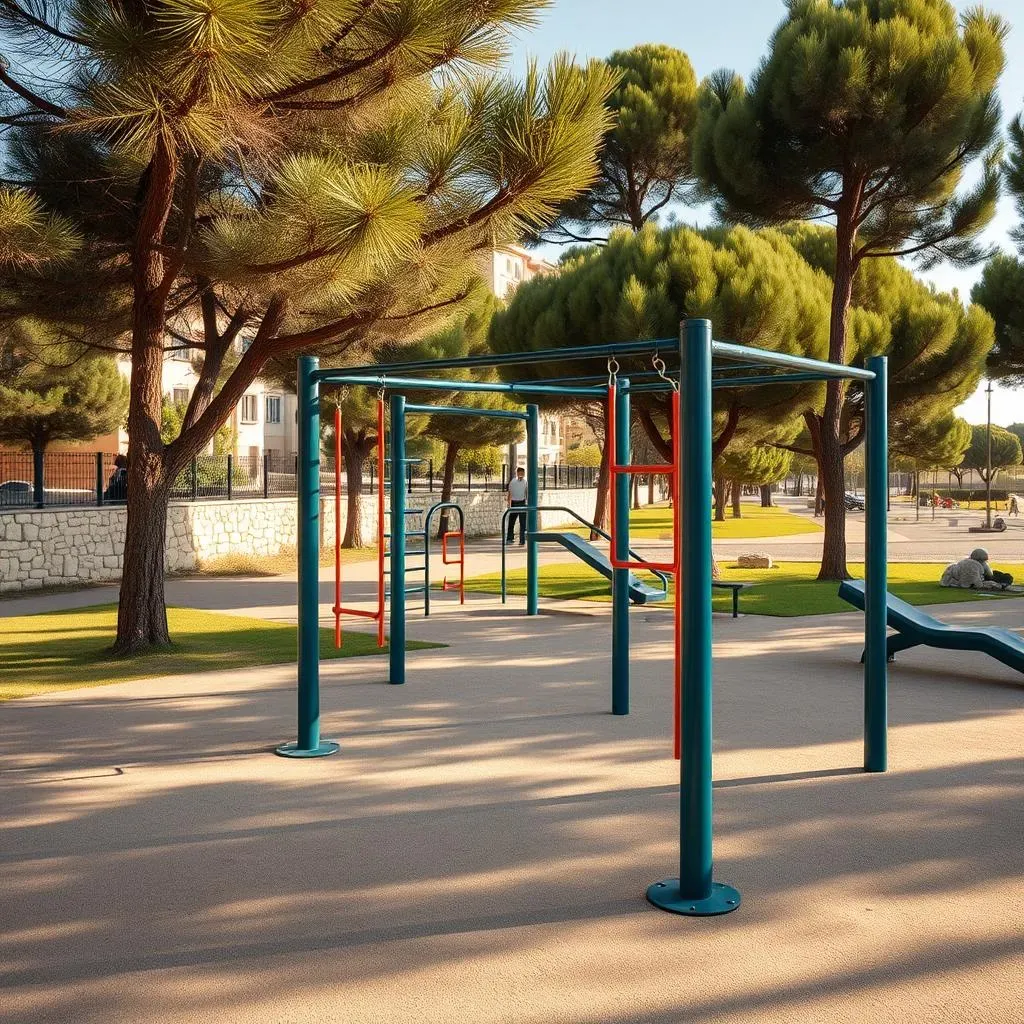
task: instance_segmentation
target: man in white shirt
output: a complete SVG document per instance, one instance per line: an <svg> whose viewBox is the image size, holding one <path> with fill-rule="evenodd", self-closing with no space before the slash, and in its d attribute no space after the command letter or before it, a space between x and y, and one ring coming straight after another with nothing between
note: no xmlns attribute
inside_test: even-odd
<svg viewBox="0 0 1024 1024"><path fill-rule="evenodd" d="M524 508L527 504L528 487L524 468L518 468L514 479L509 480L507 492L507 506L513 508ZM525 512L509 514L506 541L512 543L517 519L519 524L519 545L525 545L525 537L527 516Z"/></svg>

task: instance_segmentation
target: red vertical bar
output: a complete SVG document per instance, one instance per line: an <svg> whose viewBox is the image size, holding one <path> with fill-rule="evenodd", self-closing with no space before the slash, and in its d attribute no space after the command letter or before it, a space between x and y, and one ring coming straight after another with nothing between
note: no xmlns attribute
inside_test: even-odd
<svg viewBox="0 0 1024 1024"><path fill-rule="evenodd" d="M385 483L385 431L384 427L385 411L383 398L378 398L377 411L378 501L378 607L377 611L378 629L378 647L383 649L385 640L385 578L384 574L385 560L385 503L384 499Z"/></svg>
<svg viewBox="0 0 1024 1024"><path fill-rule="evenodd" d="M673 509L673 559L675 566L673 577L675 590L674 607L674 694L673 698L674 744L674 756L677 761L681 758L681 656L680 635L682 593L680 535L680 502L679 485L681 469L680 410L680 392L673 391L670 422L673 456L673 472L669 478Z"/></svg>
<svg viewBox="0 0 1024 1024"><path fill-rule="evenodd" d="M615 421L616 387L615 382L609 382L606 415L606 440L605 445L608 456L609 474L608 478L609 492L608 500L609 516L609 561L614 567L616 556L616 527L615 474L616 466L616 438Z"/></svg>
<svg viewBox="0 0 1024 1024"><path fill-rule="evenodd" d="M341 476L342 454L342 419L340 407L336 407L334 420L335 440L335 576L335 602L333 611L335 616L335 646L340 649L342 645L341 610L342 590L341 565Z"/></svg>
<svg viewBox="0 0 1024 1024"><path fill-rule="evenodd" d="M464 605L464 595L465 597L464 582L465 552L464 539L464 523L459 535L460 555L460 582L459 586L460 592L460 605Z"/></svg>

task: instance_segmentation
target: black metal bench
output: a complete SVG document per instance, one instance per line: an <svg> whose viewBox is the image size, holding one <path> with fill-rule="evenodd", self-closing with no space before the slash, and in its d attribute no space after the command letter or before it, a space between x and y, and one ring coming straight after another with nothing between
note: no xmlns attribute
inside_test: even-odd
<svg viewBox="0 0 1024 1024"><path fill-rule="evenodd" d="M740 592L743 590L756 585L756 584L744 582L720 581L713 581L711 587L721 589L728 589L732 591L732 618L738 618L738 601Z"/></svg>

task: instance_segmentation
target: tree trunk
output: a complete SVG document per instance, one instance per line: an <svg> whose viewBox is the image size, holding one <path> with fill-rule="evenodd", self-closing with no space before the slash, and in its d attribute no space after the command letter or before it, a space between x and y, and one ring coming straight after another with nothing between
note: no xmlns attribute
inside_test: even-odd
<svg viewBox="0 0 1024 1024"><path fill-rule="evenodd" d="M824 499L821 479L819 475L815 480L815 499L814 516L819 517L822 515L824 506Z"/></svg>
<svg viewBox="0 0 1024 1024"><path fill-rule="evenodd" d="M454 485L454 479L457 459L460 448L459 443L452 441L448 441L446 446L440 502L447 502L451 501ZM443 510L440 515L437 536L439 540L444 533L448 531L448 525L449 519L448 510Z"/></svg>
<svg viewBox="0 0 1024 1024"><path fill-rule="evenodd" d="M742 484L738 479L731 482L731 493L733 518L742 518Z"/></svg>
<svg viewBox="0 0 1024 1024"><path fill-rule="evenodd" d="M634 474L631 479L632 481L632 509L636 510L640 509L639 489L640 485L639 476Z"/></svg>
<svg viewBox="0 0 1024 1024"><path fill-rule="evenodd" d="M373 449L375 441L373 437L367 437L364 431L352 431L345 429L343 439L343 455L346 478L346 508L347 512L344 536L342 542L342 548L361 548L367 545L363 532L362 500L363 488L363 468L366 459Z"/></svg>
<svg viewBox="0 0 1024 1024"><path fill-rule="evenodd" d="M611 453L606 439L602 444L602 457L599 470L595 500L595 508L593 522L597 527L604 529L607 514L608 494L610 479L610 459ZM598 539L598 535L592 531L590 537L592 541ZM607 429L604 437L607 439Z"/></svg>
<svg viewBox="0 0 1024 1024"><path fill-rule="evenodd" d="M825 504L823 552L818 580L837 581L847 579L845 520L844 440L841 436L842 413L846 390L846 381L831 380L826 383L826 395L822 413L818 419L818 430L812 432L821 488ZM854 255L855 215L859 205L860 191L859 187L849 187L841 203L837 219L836 239L837 245L830 319L829 361L842 364L846 362L846 332L855 271Z"/></svg>
<svg viewBox="0 0 1024 1024"><path fill-rule="evenodd" d="M715 520L720 522L725 521L725 511L727 500L727 494L728 488L727 481L723 478L719 477L714 480Z"/></svg>
<svg viewBox="0 0 1024 1024"><path fill-rule="evenodd" d="M772 488L770 484L762 484L760 487L761 508L769 508L773 507Z"/></svg>
<svg viewBox="0 0 1024 1024"><path fill-rule="evenodd" d="M655 478L654 474L649 474L647 478L648 498L648 505L653 505L655 500Z"/></svg>

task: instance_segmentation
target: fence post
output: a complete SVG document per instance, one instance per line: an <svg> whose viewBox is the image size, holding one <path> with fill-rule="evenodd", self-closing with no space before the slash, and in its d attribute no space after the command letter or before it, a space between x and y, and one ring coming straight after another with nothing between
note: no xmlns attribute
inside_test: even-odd
<svg viewBox="0 0 1024 1024"><path fill-rule="evenodd" d="M33 450L33 497L36 508L44 508L44 454L42 450Z"/></svg>
<svg viewBox="0 0 1024 1024"><path fill-rule="evenodd" d="M263 496L265 499L269 497L269 455L265 450L262 457L263 477ZM336 466L336 472L338 471Z"/></svg>
<svg viewBox="0 0 1024 1024"><path fill-rule="evenodd" d="M471 492L472 486L472 474L471 465L467 464L467 492Z"/></svg>
<svg viewBox="0 0 1024 1024"><path fill-rule="evenodd" d="M99 451L96 454L96 476L95 481L97 506L103 506L104 479L103 452Z"/></svg>
<svg viewBox="0 0 1024 1024"><path fill-rule="evenodd" d="M542 479L541 490L547 491L547 463L542 468Z"/></svg>
<svg viewBox="0 0 1024 1024"><path fill-rule="evenodd" d="M507 463L502 463L501 468L501 490L505 492L506 486L506 479Z"/></svg>
<svg viewBox="0 0 1024 1024"><path fill-rule="evenodd" d="M198 457L196 456L191 461L191 501L198 501Z"/></svg>
<svg viewBox="0 0 1024 1024"><path fill-rule="evenodd" d="M428 463L429 469L429 492L432 494L434 491L434 468L433 459L431 458Z"/></svg>
<svg viewBox="0 0 1024 1024"><path fill-rule="evenodd" d="M227 500L232 500L233 455L229 453L227 456L227 483L226 487L227 491Z"/></svg>

